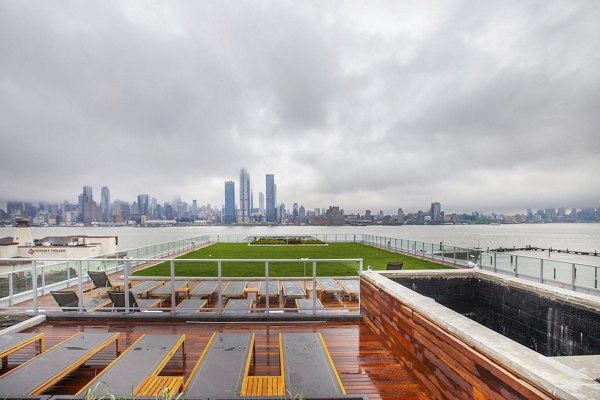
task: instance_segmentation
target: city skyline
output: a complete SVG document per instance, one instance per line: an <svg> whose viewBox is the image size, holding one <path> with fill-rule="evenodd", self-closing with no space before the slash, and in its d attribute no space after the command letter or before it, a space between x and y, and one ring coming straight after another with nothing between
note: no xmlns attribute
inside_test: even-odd
<svg viewBox="0 0 600 400"><path fill-rule="evenodd" d="M338 204L348 211L416 209L438 198L446 210L514 212L531 207L597 207L600 196L600 137L598 133L600 99L600 3L547 1L465 2L302 2L168 3L126 2L50 2L4 2L0 8L0 131L2 146L0 161L0 205L10 200L62 202L81 190L81 184L111 189L111 199L134 199L140 192L169 201L176 197L223 205L223 181L237 177L241 167L262 180L264 172L276 174L278 203L302 202L307 208Z"/></svg>

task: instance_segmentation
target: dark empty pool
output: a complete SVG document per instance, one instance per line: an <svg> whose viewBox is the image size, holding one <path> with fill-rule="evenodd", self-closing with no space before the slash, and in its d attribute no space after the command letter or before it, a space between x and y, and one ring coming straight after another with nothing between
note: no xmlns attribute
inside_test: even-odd
<svg viewBox="0 0 600 400"><path fill-rule="evenodd" d="M550 297L541 295L534 292L473 277L407 277L390 278L394 281L425 296L432 298L437 302L545 356L568 356L600 354L600 310L589 308Z"/></svg>

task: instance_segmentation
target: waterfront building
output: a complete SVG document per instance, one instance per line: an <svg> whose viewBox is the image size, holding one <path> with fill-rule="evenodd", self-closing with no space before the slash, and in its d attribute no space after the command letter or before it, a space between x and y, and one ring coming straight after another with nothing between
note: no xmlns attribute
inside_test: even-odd
<svg viewBox="0 0 600 400"><path fill-rule="evenodd" d="M298 223L302 224L306 223L306 213L305 209L303 205L301 205L298 210Z"/></svg>
<svg viewBox="0 0 600 400"><path fill-rule="evenodd" d="M84 211L85 206L86 208L86 203L93 201L92 194L92 190L91 186L83 186L82 192L78 198L78 222L84 222L85 218ZM88 208L89 211L89 205ZM89 221L89 215L88 218Z"/></svg>
<svg viewBox="0 0 600 400"><path fill-rule="evenodd" d="M435 203L431 203L431 210L430 212L432 221L433 221L437 222L442 221L441 208L441 204L438 202L433 202Z"/></svg>
<svg viewBox="0 0 600 400"><path fill-rule="evenodd" d="M108 187L104 185L101 189L101 201L100 205L102 212L102 221L106 223L110 221L110 191Z"/></svg>
<svg viewBox="0 0 600 400"><path fill-rule="evenodd" d="M235 183L232 181L225 181L225 205L223 213L223 222L226 224L234 224L236 221L235 196Z"/></svg>
<svg viewBox="0 0 600 400"><path fill-rule="evenodd" d="M399 208L398 211L397 216L397 220L399 224L403 224L405 217L405 215L402 208Z"/></svg>
<svg viewBox="0 0 600 400"><path fill-rule="evenodd" d="M298 223L298 218L299 214L298 207L298 203L293 203L292 216L292 223Z"/></svg>
<svg viewBox="0 0 600 400"><path fill-rule="evenodd" d="M272 223L276 222L276 211L275 207L276 201L276 188L274 180L274 174L266 174L266 223Z"/></svg>

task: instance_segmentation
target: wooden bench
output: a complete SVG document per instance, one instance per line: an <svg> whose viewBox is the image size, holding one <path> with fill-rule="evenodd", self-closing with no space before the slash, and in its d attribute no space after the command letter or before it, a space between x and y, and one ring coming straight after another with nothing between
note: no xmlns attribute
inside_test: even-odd
<svg viewBox="0 0 600 400"><path fill-rule="evenodd" d="M169 394L170 396L174 396L178 394L183 384L183 376L159 376L151 375L146 377L134 391L132 396L161 396L164 394Z"/></svg>
<svg viewBox="0 0 600 400"><path fill-rule="evenodd" d="M40 354L44 352L44 333L11 333L11 334L0 335L0 357L2 360L2 368L8 368L8 356L25 347L33 343L39 342L39 352Z"/></svg>
<svg viewBox="0 0 600 400"><path fill-rule="evenodd" d="M246 376L242 385L241 396L284 396L286 395L285 391L284 380L282 376Z"/></svg>

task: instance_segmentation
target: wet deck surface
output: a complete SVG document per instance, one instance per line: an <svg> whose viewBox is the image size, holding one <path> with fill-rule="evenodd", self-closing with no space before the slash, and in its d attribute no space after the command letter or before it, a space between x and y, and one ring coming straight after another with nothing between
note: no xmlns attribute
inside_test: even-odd
<svg viewBox="0 0 600 400"><path fill-rule="evenodd" d="M252 324L243 322L230 324L196 323L137 323L83 324L62 322L49 322L29 330L31 332L45 332L47 348L81 331L92 332L121 332L122 350L143 334L185 334L185 357L179 350L166 366L161 375L183 375L187 379L200 355L214 332L252 332L256 334L256 359L250 370L250 375L279 375L279 332L321 332L342 382L349 394L367 394L369 398L404 399L430 399L423 387L401 361L396 360L389 350L383 345L363 323L294 323ZM88 362L47 391L46 394L74 394L114 359L114 346L110 346L93 357ZM35 354L35 348L31 346L20 351L9 359L9 370Z"/></svg>

